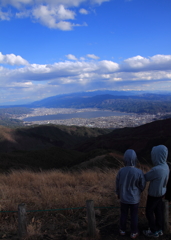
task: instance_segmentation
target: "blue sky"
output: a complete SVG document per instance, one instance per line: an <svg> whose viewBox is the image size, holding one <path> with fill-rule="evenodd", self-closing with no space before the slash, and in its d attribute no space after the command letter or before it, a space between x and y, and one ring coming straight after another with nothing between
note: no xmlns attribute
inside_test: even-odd
<svg viewBox="0 0 171 240"><path fill-rule="evenodd" d="M130 90L171 91L171 0L0 0L0 105L7 104L17 104L30 102L51 96L66 93L82 91L90 91L99 89Z"/></svg>

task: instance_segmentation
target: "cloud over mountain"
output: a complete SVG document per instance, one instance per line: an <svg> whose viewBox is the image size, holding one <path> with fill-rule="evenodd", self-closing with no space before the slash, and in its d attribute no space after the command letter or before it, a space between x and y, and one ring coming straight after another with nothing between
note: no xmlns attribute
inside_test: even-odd
<svg viewBox="0 0 171 240"><path fill-rule="evenodd" d="M167 90L171 88L170 82L171 82L171 55L157 55L147 58L141 56L137 56L126 59L119 64L115 62L106 60L99 61L97 59L89 61L85 59L84 61L79 61L74 55L70 54L67 55L68 61L55 62L54 64L31 64L26 60L20 56L18 56L11 54L4 55L0 53L0 64L19 65L25 65L17 68L7 68L3 66L0 67L0 72L2 80L0 84L1 90L5 90L7 99L11 93L19 98L25 98L34 100L45 97L51 96L60 93L64 93L80 91L80 86L82 90L98 89L102 88L109 89L137 89L142 90L146 89L155 90L155 86L161 84L163 90ZM15 93L17 88L21 88L19 92ZM8 92L5 89L8 89Z"/></svg>

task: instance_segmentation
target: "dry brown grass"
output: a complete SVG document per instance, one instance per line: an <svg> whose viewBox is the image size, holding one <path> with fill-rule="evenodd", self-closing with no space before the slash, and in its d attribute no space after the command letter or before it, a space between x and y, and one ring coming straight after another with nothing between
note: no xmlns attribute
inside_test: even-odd
<svg viewBox="0 0 171 240"><path fill-rule="evenodd" d="M27 207L27 210L36 210L68 208L84 207L86 204L86 200L94 200L95 207L107 207L112 206L119 207L119 201L114 193L115 187L115 180L118 170L111 169L107 169L103 171L97 169L95 170L86 170L78 172L62 172L56 170L36 173L29 171L13 171L9 174L5 175L5 174L0 175L0 206L2 211L17 211L18 204L25 203ZM62 234L68 235L67 239L84 239L87 224L86 221L86 213L84 208L80 210L72 210L44 212L40 212L28 213L28 227L29 237L37 236L36 239L49 231L55 233L56 239L62 239ZM97 223L97 228L103 228L112 224L117 224L119 217L119 209L107 209L96 209ZM2 237L2 228L5 234L13 233L17 231L17 214L1 213L0 237ZM140 206L145 206L147 191L145 190L142 194ZM144 171L149 170L149 167L141 166ZM74 238L72 232L78 232L77 237ZM144 209L141 209L139 214L144 215Z"/></svg>
<svg viewBox="0 0 171 240"><path fill-rule="evenodd" d="M29 171L14 171L7 175L0 175L0 186L1 210L17 210L18 204L22 203L26 203L28 209L38 209L61 208L81 207L84 206L87 199L93 199L96 206L107 206L113 204L115 200L114 189L115 184L116 170L107 170L103 172L99 170L94 171L89 170L80 172L61 172L56 170L44 172L36 173Z"/></svg>

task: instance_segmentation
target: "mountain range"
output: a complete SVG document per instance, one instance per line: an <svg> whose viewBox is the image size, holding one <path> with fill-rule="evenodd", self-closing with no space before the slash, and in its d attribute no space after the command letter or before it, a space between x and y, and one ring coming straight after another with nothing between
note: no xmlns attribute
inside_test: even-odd
<svg viewBox="0 0 171 240"><path fill-rule="evenodd" d="M93 108L106 109L116 111L126 112L143 113L151 113L153 114L157 112L171 112L171 95L167 93L163 94L155 93L149 93L141 91L111 91L102 91L84 92L68 94L63 95L59 95L43 99L39 101L34 102L26 106L28 107L35 108L45 107L48 108Z"/></svg>
<svg viewBox="0 0 171 240"><path fill-rule="evenodd" d="M54 96L37 101L29 104L12 106L0 106L0 116L4 111L4 107L6 112L14 112L14 108L16 113L18 108L18 114L29 112L31 108L92 108L105 109L115 111L127 112L136 113L142 113L155 114L159 112L162 113L166 113L171 112L171 93L154 93L139 91L109 91L105 90L107 91L103 91L81 92L77 93L65 94Z"/></svg>

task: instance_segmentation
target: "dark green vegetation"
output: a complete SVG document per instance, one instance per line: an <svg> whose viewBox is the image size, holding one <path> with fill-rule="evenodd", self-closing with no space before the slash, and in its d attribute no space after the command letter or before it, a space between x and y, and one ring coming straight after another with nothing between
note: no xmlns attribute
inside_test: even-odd
<svg viewBox="0 0 171 240"><path fill-rule="evenodd" d="M129 148L134 149L137 153L140 162L145 163L150 162L150 153L153 146L160 144L164 144L171 150L171 119L165 119L146 124L138 127L118 129L112 131L107 129L91 129L83 127L71 127L51 125L38 126L12 129L0 126L0 167L1 171L7 171L10 169L32 169L34 170L60 168L64 169L68 168L71 169L99 167L101 168L108 167L116 167L121 164L123 153ZM169 161L171 161L171 157L169 154Z"/></svg>
<svg viewBox="0 0 171 240"><path fill-rule="evenodd" d="M17 114L15 115L23 114L27 114L31 112L31 109L30 109L26 107L14 107L10 106L12 107L4 107L0 108L0 115L4 115Z"/></svg>
<svg viewBox="0 0 171 240"><path fill-rule="evenodd" d="M30 108L24 107L2 107L4 108L0 108L0 125L6 126L9 127L19 127L24 125L22 121L17 119L13 119L9 116L16 114L17 115L30 113L32 110Z"/></svg>
<svg viewBox="0 0 171 240"><path fill-rule="evenodd" d="M2 116L0 116L0 125L6 126L9 127L19 127L24 125L23 122L17 119L12 119L8 117Z"/></svg>
<svg viewBox="0 0 171 240"><path fill-rule="evenodd" d="M109 99L111 100L106 100L102 102L100 108L105 109L107 109L115 111L138 113L139 114L144 113L151 114L162 113L171 112L171 101L163 101L157 100L159 101L140 99Z"/></svg>

